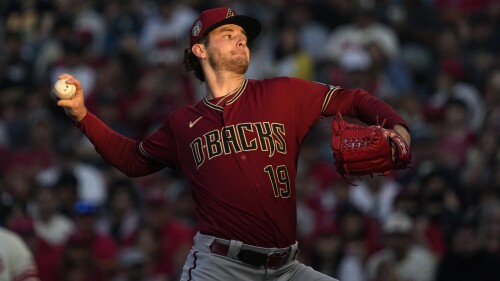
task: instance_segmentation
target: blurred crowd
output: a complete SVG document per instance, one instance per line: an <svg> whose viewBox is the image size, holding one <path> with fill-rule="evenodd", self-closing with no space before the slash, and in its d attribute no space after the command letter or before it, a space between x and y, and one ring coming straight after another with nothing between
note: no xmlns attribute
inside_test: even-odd
<svg viewBox="0 0 500 281"><path fill-rule="evenodd" d="M9 0L0 2L0 224L21 234L33 253L42 281L114 281L131 280L166 281L177 280L196 228L189 183L182 176L168 169L147 177L128 178L103 161L88 141L56 105L50 91L59 73L70 73L82 82L88 108L115 130L131 138L139 139L151 132L177 107L198 101L204 94L203 85L180 67L192 23L202 9L229 5L238 13L257 17L263 25L263 32L251 45L251 62L247 78L258 79L274 76L293 76L348 88L363 88L392 105L407 121L412 134L412 168L391 175L344 179L335 172L330 144L330 119L324 119L313 128L302 148L297 179L298 235L301 251L298 258L320 271L344 281L391 281L500 280L500 0L215 0L108 0Z"/></svg>

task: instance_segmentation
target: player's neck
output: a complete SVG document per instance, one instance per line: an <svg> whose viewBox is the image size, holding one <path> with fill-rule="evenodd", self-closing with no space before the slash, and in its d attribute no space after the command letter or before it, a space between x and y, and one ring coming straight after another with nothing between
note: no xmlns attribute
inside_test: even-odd
<svg viewBox="0 0 500 281"><path fill-rule="evenodd" d="M241 86L244 80L244 75L239 75L232 73L225 75L221 75L215 76L206 80L206 91L207 91L206 95L208 99L210 99L222 97L232 93Z"/></svg>

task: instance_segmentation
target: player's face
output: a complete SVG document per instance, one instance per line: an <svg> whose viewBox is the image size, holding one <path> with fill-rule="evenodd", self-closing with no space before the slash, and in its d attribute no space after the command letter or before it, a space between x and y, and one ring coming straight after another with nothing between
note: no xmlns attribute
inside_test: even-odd
<svg viewBox="0 0 500 281"><path fill-rule="evenodd" d="M232 24L224 25L213 30L209 35L209 42L207 49L208 61L213 69L217 71L227 71L234 72L238 74L243 74L247 71L249 64L249 49L247 45L247 37L245 31L240 26Z"/></svg>

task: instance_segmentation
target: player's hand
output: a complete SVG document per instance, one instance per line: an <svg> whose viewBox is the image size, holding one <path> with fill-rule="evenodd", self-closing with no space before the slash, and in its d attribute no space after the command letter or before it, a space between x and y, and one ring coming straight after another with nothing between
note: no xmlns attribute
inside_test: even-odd
<svg viewBox="0 0 500 281"><path fill-rule="evenodd" d="M411 143L411 137L409 132L404 126L400 125L395 125L393 129L395 131L403 138L408 145L409 147Z"/></svg>
<svg viewBox="0 0 500 281"><path fill-rule="evenodd" d="M58 76L58 79L68 79L66 83L74 85L76 88L76 92L75 96L71 99L63 100L58 100L57 103L58 106L63 107L67 115L73 120L77 122L81 121L87 113L87 109L84 103L84 95L82 87L80 81L71 75L65 73Z"/></svg>

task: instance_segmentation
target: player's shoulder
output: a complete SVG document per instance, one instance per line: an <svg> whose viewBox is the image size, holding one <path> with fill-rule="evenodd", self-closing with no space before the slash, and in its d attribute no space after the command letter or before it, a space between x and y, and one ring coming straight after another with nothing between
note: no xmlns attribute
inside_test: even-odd
<svg viewBox="0 0 500 281"><path fill-rule="evenodd" d="M248 79L248 84L252 85L265 84L271 84L288 83L292 80L297 78L290 77L284 76L280 76L278 77L273 77L258 79Z"/></svg>
<svg viewBox="0 0 500 281"><path fill-rule="evenodd" d="M194 104L187 104L179 107L172 111L167 118L166 122L170 121L174 123L192 119L194 116L198 116L203 115L200 111L204 100L200 100L200 101Z"/></svg>
<svg viewBox="0 0 500 281"><path fill-rule="evenodd" d="M252 79L248 79L248 84L251 88L266 87L293 87L294 85L305 84L313 83L313 82L299 78L294 77L280 76L278 77L265 78L257 80Z"/></svg>
<svg viewBox="0 0 500 281"><path fill-rule="evenodd" d="M174 110L170 113L170 115L183 114L181 113L188 112L197 111L203 101L204 100L201 100L196 103L190 104L186 104L179 107Z"/></svg>
<svg viewBox="0 0 500 281"><path fill-rule="evenodd" d="M333 87L329 85L322 82L306 80L301 78L295 77L281 76L279 77L266 78L262 79L256 80L249 79L249 84L254 85L264 84L275 85L298 85L302 84L307 85L319 85L327 87Z"/></svg>

